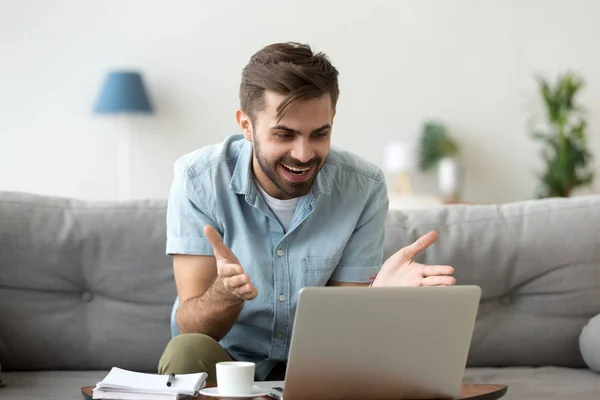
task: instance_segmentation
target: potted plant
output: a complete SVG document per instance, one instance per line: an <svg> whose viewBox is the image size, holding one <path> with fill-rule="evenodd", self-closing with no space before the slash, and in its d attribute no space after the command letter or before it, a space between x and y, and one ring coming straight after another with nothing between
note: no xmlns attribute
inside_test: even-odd
<svg viewBox="0 0 600 400"><path fill-rule="evenodd" d="M438 188L445 202L457 201L459 196L460 184L460 171L458 162L459 146L457 142L450 136L445 125L439 122L433 121L427 121L423 126L420 139L420 143L419 166L422 171L428 171L437 167Z"/></svg>
<svg viewBox="0 0 600 400"><path fill-rule="evenodd" d="M539 176L540 184L536 194L537 198L556 197L569 197L574 189L587 186L593 182L594 174L591 167L592 155L588 148L586 131L587 125L583 111L576 103L576 97L584 86L584 81L576 74L569 72L559 75L553 86L546 78L538 77L539 92L543 101L545 116L545 122L532 128L532 137L542 142L543 146L541 153L545 164L543 171Z"/></svg>

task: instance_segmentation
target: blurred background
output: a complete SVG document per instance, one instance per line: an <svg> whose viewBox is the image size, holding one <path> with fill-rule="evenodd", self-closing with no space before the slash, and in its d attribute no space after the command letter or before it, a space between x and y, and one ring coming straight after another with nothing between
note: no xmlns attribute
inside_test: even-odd
<svg viewBox="0 0 600 400"><path fill-rule="evenodd" d="M87 199L166 198L171 183L173 163L179 156L239 131L235 122L241 70L255 51L273 42L298 40L328 54L340 73L341 94L333 132L333 145L352 151L385 169L392 196L414 196L452 202L501 203L546 196L570 196L598 192L595 177L600 168L593 155L600 153L600 60L594 37L600 37L600 3L596 0L373 0L361 2L340 1L190 0L149 1L133 0L0 0L0 189ZM119 110L119 87L106 88L114 71L134 71L138 81L135 113Z"/></svg>

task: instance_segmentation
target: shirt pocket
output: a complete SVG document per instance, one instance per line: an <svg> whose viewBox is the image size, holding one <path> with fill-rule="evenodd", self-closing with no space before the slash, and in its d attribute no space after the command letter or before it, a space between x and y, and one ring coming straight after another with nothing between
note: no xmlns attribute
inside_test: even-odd
<svg viewBox="0 0 600 400"><path fill-rule="evenodd" d="M339 262L341 258L341 255L339 256L320 258L317 257L303 258L302 262L303 286L325 286Z"/></svg>

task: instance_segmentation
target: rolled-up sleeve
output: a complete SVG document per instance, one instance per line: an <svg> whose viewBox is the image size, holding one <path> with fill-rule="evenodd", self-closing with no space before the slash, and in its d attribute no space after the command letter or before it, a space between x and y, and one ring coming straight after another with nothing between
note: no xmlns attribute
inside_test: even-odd
<svg viewBox="0 0 600 400"><path fill-rule="evenodd" d="M174 176L169 195L168 201L166 222L167 230L166 255L182 254L199 255L214 255L212 246L203 233L204 227L209 224L219 231L218 227L208 213L209 208L205 196L191 172L184 159L179 159L174 165Z"/></svg>
<svg viewBox="0 0 600 400"><path fill-rule="evenodd" d="M370 196L353 233L344 249L342 257L331 277L332 281L342 282L363 283L369 282L371 277L379 271L383 262L383 252L386 218L389 206L389 202L386 185L381 173L379 179L375 180Z"/></svg>

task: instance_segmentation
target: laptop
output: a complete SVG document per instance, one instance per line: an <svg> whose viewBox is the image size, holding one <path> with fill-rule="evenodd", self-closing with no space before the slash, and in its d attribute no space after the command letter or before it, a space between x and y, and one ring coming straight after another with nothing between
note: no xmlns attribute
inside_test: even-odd
<svg viewBox="0 0 600 400"><path fill-rule="evenodd" d="M307 287L300 290L285 379L280 390L273 389L272 394L285 400L306 399L425 399L457 397L460 391L482 291L478 286L457 285L446 287L367 288L361 287Z"/></svg>

